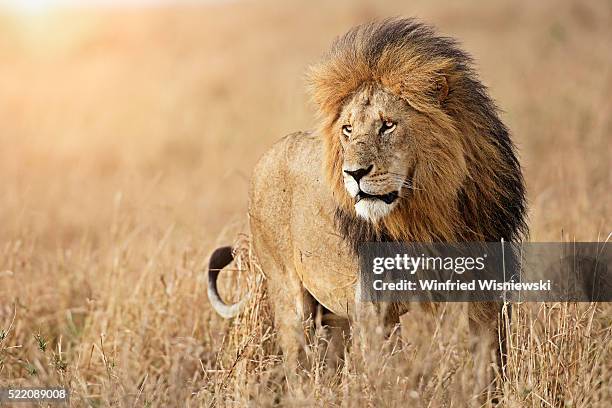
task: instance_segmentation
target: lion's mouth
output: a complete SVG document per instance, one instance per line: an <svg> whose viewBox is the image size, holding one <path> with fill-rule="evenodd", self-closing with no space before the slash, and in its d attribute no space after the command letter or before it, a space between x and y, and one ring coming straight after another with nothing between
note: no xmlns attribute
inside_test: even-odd
<svg viewBox="0 0 612 408"><path fill-rule="evenodd" d="M380 200L384 202L389 205L393 203L399 196L398 191L394 191L383 195L374 195L370 194L360 191L355 198L355 204L364 199L371 199Z"/></svg>

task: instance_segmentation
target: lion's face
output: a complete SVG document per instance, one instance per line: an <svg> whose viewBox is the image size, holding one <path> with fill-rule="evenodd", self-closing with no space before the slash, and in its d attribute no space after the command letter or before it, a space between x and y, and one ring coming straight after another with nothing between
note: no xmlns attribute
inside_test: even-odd
<svg viewBox="0 0 612 408"><path fill-rule="evenodd" d="M334 219L339 231L357 250L360 243L369 241L398 240L426 242L439 241L481 241L517 238L525 230L525 193L521 171L507 129L499 118L494 104L473 70L470 57L451 39L436 35L432 29L409 19L393 19L356 27L336 41L323 61L311 68L309 77L312 95L321 117L320 128L325 155L323 172L336 204Z"/></svg>
<svg viewBox="0 0 612 408"><path fill-rule="evenodd" d="M409 198L413 183L415 159L415 144L411 143L410 116L414 113L406 102L378 87L365 86L352 97L341 111L336 130L342 149L342 175L346 191L353 200L356 213L362 218L375 222L389 214L398 204L400 200Z"/></svg>

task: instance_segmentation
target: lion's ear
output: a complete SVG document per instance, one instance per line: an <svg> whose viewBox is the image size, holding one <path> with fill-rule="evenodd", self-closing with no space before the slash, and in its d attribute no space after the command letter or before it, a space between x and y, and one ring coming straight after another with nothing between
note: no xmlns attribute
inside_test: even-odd
<svg viewBox="0 0 612 408"><path fill-rule="evenodd" d="M436 77L435 86L435 95L437 99L440 103L444 102L448 96L449 90L448 80L446 75L440 75Z"/></svg>

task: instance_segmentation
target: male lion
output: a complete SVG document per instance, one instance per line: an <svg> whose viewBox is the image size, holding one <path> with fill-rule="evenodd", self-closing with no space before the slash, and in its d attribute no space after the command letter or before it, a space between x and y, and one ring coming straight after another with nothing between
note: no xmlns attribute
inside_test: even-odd
<svg viewBox="0 0 612 408"><path fill-rule="evenodd" d="M358 318L365 302L359 302L358 260L356 250L360 243L374 241L444 242L517 240L526 234L524 184L520 167L507 129L498 117L496 108L471 66L471 59L452 39L436 35L432 28L411 19L393 19L355 27L336 41L323 61L312 68L310 76L313 97L319 109L322 122L319 131L294 133L275 144L257 164L251 184L249 214L253 248L265 274L281 345L287 364L296 365L304 342L302 324L317 311L318 305L347 322ZM228 305L221 300L216 285L219 270L232 261L231 248L225 247L214 252L209 265L209 298L216 312L227 318L239 313L240 304ZM469 304L470 329L485 342L496 345L499 305ZM406 304L393 304L384 310L384 322L394 325L407 309Z"/></svg>

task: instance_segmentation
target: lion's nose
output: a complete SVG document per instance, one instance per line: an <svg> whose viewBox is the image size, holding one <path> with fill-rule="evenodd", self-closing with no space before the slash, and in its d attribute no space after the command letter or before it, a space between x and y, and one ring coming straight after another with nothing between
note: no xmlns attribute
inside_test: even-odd
<svg viewBox="0 0 612 408"><path fill-rule="evenodd" d="M358 184L360 180L360 179L370 173L373 168L373 165L370 165L370 166L366 168L362 168L354 170L344 170L345 173L353 177Z"/></svg>

